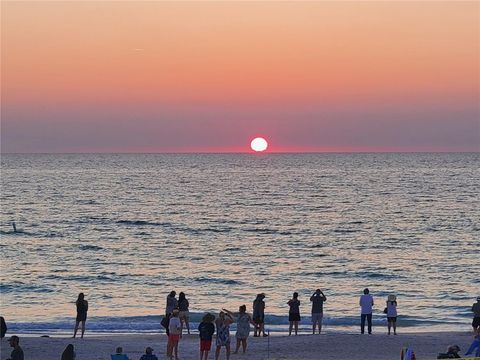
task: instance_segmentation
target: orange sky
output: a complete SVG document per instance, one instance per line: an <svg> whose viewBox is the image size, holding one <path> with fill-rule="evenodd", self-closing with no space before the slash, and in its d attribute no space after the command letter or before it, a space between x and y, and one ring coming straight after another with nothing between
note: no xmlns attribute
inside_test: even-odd
<svg viewBox="0 0 480 360"><path fill-rule="evenodd" d="M438 113L428 111L440 105L455 114L466 113L462 130L477 130L479 83L479 2L272 2L22 2L2 2L2 118L2 140L10 147L9 129L25 131L31 123L60 124L68 131L68 126L81 127L82 119L64 115L88 107L88 116L106 128L113 128L118 121L104 116L105 111L124 108L139 115L135 121L152 130L150 114L181 114L183 126L178 132L189 132L193 124L185 118L197 116L219 130L219 136L236 131L231 123L238 125L246 105L251 112L252 123L261 123L258 129L245 129L245 134L275 130L281 121L271 109L287 107L301 113L327 110L336 114L335 121L323 120L319 113L317 126L323 128L339 121L347 125L356 120L338 115L337 109L350 109L356 114L367 106L374 108L392 106L421 109L422 120L434 126ZM285 148L323 148L312 140L302 144L300 138L284 143ZM209 118L208 113L218 112L218 107L237 115L236 121ZM249 139L242 138L221 148L236 148ZM78 146L84 150L96 148L78 138ZM361 146L383 148L373 140ZM211 148L209 142L202 142L196 148ZM305 126L307 134L315 121L310 120ZM162 151L160 142L148 147ZM357 146L339 141L338 147ZM175 125L163 123L161 118L158 123L167 128ZM130 116L120 120L126 123L133 121ZM452 114L451 126L454 133L455 121ZM192 110L188 115L182 112L185 108ZM123 145L118 144L110 148L121 149ZM406 141L405 147L416 145ZM11 150L22 151L17 145Z"/></svg>

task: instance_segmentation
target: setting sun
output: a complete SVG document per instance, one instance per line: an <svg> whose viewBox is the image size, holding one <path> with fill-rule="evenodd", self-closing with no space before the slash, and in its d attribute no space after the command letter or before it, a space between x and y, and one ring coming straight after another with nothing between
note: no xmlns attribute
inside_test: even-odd
<svg viewBox="0 0 480 360"><path fill-rule="evenodd" d="M251 141L251 149L257 152L261 152L265 151L268 147L268 143L265 139L261 137L257 137Z"/></svg>

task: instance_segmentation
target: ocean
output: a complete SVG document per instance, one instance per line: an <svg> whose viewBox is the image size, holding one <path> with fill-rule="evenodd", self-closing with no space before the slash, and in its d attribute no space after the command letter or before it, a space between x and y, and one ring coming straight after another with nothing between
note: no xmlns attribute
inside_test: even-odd
<svg viewBox="0 0 480 360"><path fill-rule="evenodd" d="M267 329L282 332L288 324L288 301L294 290L300 294L303 330L309 328L310 296L317 287L327 295L324 324L326 330L358 331L359 315L358 297L367 286L375 299L374 325L385 325L384 305L388 293L398 296L399 331L448 330L468 330L472 315L469 308L480 293L480 258L479 153L262 154L73 154L37 155L3 154L1 160L1 283L0 288L1 312L12 332L71 332L74 324L76 296L83 291L90 305L87 332L158 332L167 294L172 290L187 293L194 325L205 311L217 312L223 307L234 311L243 303L250 312L256 293L266 293Z"/></svg>

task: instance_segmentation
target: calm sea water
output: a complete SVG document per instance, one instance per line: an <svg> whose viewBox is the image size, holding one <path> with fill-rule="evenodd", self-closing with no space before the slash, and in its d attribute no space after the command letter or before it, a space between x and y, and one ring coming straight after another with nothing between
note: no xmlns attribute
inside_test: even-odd
<svg viewBox="0 0 480 360"><path fill-rule="evenodd" d="M398 295L399 325L416 330L436 326L446 329L467 329L471 318L470 307L480 292L480 260L479 154L204 154L110 155L3 155L1 161L1 313L16 331L70 331L75 313L74 300L82 290L90 303L88 327L98 331L158 331L166 294L173 289L186 292L196 322L202 312L226 307L234 310L244 302L250 310L256 293L265 291L269 326L276 330L287 324L287 302L293 291L299 291L304 326L308 325L309 295L320 286L328 297L325 312L327 329L332 326L349 329L358 322L358 297L365 286L369 287L376 300L375 323L382 324L385 297L392 292Z"/></svg>

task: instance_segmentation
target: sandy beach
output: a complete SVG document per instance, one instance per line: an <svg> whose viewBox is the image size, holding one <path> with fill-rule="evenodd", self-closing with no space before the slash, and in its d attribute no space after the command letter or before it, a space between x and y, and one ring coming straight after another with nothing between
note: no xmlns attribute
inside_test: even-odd
<svg viewBox="0 0 480 360"><path fill-rule="evenodd" d="M451 344L458 344L461 349L461 355L465 352L472 340L472 334L465 332L411 333L392 336L378 333L371 335L349 334L331 332L326 334L318 335L301 335L297 336L273 335L268 338L250 338L246 355L232 355L231 359L303 359L325 359L346 360L357 359L380 360L399 359L402 347L409 346L413 348L418 359L436 359L437 354L444 351ZM153 335L132 334L134 335L91 335L83 339L73 339L66 337L58 337L42 338L38 335L21 336L21 345L25 352L26 359L35 360L59 359L65 346L70 343L74 344L78 360L107 360L117 346L123 346L125 352L132 359L138 360L147 346L153 347L159 359L165 359L166 339L165 334ZM180 343L179 352L179 358L183 360L198 358L198 347L199 343L197 335L185 336ZM1 345L1 360L7 359L10 353L7 342L3 339ZM209 358L214 360L214 353L211 351ZM224 351L220 359L225 359Z"/></svg>

